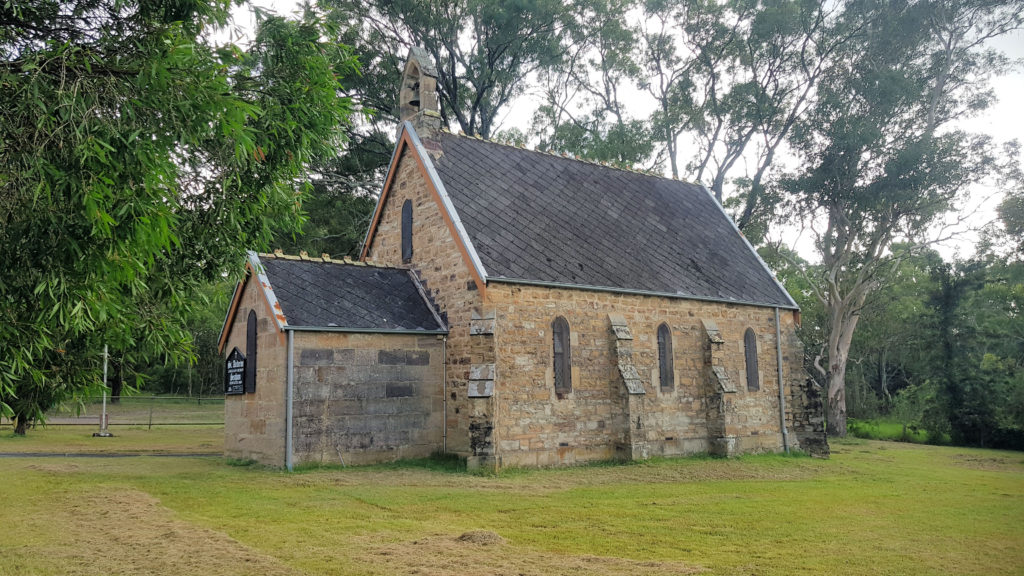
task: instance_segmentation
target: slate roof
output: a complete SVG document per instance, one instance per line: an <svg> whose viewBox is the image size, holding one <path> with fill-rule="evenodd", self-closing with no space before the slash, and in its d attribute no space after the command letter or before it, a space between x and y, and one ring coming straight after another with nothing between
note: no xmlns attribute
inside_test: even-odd
<svg viewBox="0 0 1024 576"><path fill-rule="evenodd" d="M442 132L439 136L441 154L430 159L485 270L488 281L523 281L664 294L683 297L797 308L711 195L702 186Z"/></svg>
<svg viewBox="0 0 1024 576"><path fill-rule="evenodd" d="M290 328L307 327L350 329L365 331L408 331L447 332L446 328L438 322L430 306L407 270L345 263L287 259L260 254L259 261Z"/></svg>

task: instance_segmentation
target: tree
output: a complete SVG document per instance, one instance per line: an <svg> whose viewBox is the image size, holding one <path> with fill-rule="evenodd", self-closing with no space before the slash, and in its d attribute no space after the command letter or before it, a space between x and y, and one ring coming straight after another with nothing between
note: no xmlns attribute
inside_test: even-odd
<svg viewBox="0 0 1024 576"><path fill-rule="evenodd" d="M653 168L659 161L652 158L654 145L647 122L632 116L628 110L629 100L623 93L641 74L632 53L638 32L628 23L627 13L636 7L636 2L627 0L587 0L573 4L569 11L571 18L563 48L563 58L540 73L543 85L544 102L534 115L531 132L540 138L537 149L572 153L588 159L625 167L648 164Z"/></svg>
<svg viewBox="0 0 1024 576"><path fill-rule="evenodd" d="M322 42L324 28L310 11L297 21L265 17L248 49L211 41L210 33L227 23L231 2L192 0L123 2L119 0L42 1L29 4L9 3L0 8L0 178L0 255L7 271L0 279L0 411L14 418L20 435L54 403L100 389L100 357L104 342L123 353L130 366L157 352L184 359L191 355L191 337L181 325L195 288L241 266L246 248L265 247L274 230L296 226L304 188L299 179L314 156L333 152L341 145L340 130L351 110L349 101L340 97L338 77L350 73L354 61L341 46Z"/></svg>
<svg viewBox="0 0 1024 576"><path fill-rule="evenodd" d="M820 82L814 110L795 127L791 142L807 168L783 183L794 209L815 236L815 245L822 259L822 270L813 283L826 313L827 340L816 367L828 384L828 433L843 437L846 432L845 378L851 343L868 296L882 285L907 252L893 252L897 239L918 247L937 219L948 211L969 185L1007 168L1004 159L986 137L972 136L949 128L950 122L986 107L992 101L986 79L1007 65L1006 57L984 48L978 40L1006 32L1005 21L1020 23L1023 3L991 3L984 0L907 4L899 0L851 4L846 17L861 21L864 32L857 43L850 43Z"/></svg>
<svg viewBox="0 0 1024 576"><path fill-rule="evenodd" d="M224 321L224 313L230 303L235 282L221 281L200 286L195 292L193 299L194 304L183 316L182 322L191 337L195 359L194 363L183 362L172 356L153 354L141 364L132 367L138 375L138 384L146 393L161 393L193 395L215 395L224 393L224 358L218 349L220 332Z"/></svg>
<svg viewBox="0 0 1024 576"><path fill-rule="evenodd" d="M856 364L853 377L859 379L870 396L865 408L874 402L884 415L895 405L896 397L902 390L915 385L922 386L934 373L934 366L939 357L935 345L938 339L935 316L929 304L929 296L934 287L930 273L935 267L942 265L942 259L935 251L896 244L892 250L899 254L912 253L913 256L903 259L895 265L888 276L884 290L876 290L867 298L851 347L850 357ZM850 413L859 418L879 416L874 414L856 415L851 407Z"/></svg>
<svg viewBox="0 0 1024 576"><path fill-rule="evenodd" d="M652 118L653 129L670 160L672 177L680 177L677 138L688 133L697 146L693 156L683 169L696 181L706 181L720 203L725 203L725 187L730 181L740 190L736 202L738 227L756 241L762 234L777 200L766 187L777 153L797 121L810 109L817 84L838 51L857 33L857 28L841 18L844 4L782 0L692 2L675 0L653 0L644 3L643 41L638 59L648 73L642 83L658 104Z"/></svg>
<svg viewBox="0 0 1024 576"><path fill-rule="evenodd" d="M1024 190L1018 188L1008 193L997 209L1003 226L1002 232L1011 248L1015 249L1018 256L1024 253Z"/></svg>
<svg viewBox="0 0 1024 576"><path fill-rule="evenodd" d="M443 121L447 124L454 119L465 133L489 137L495 128L500 110L523 92L527 76L557 59L560 53L559 35L564 9L563 4L556 0L522 0L515 2L500 2L493 0L459 0L452 2L432 2L424 0L376 0L372 1L330 0L327 4L333 11L332 18L355 27L365 43L390 56L382 59L403 63L409 47L418 45L429 53L438 69L438 92ZM389 97L396 92L397 81L384 93Z"/></svg>

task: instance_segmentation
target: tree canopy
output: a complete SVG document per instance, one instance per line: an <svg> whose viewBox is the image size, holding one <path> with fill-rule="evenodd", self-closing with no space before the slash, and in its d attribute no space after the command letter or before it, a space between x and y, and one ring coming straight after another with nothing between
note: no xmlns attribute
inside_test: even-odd
<svg viewBox="0 0 1024 576"><path fill-rule="evenodd" d="M335 152L342 146L341 129L352 111L337 79L351 72L356 62L342 46L322 41L326 30L311 11L298 20L264 16L251 43L245 48L215 41L214 33L228 23L232 2L225 0L83 0L7 3L0 10L0 252L7 272L0 278L0 410L16 418L18 432L53 404L99 386L98 370L104 342L125 353L130 362L157 351L187 358L192 338L180 326L195 287L241 269L245 248L265 248L274 230L294 228L299 222L303 171L315 156Z"/></svg>

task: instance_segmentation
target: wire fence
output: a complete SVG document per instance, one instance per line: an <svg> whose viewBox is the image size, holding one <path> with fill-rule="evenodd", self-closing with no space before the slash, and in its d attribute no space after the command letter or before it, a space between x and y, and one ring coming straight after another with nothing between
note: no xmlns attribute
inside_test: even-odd
<svg viewBox="0 0 1024 576"><path fill-rule="evenodd" d="M114 399L107 397L106 408L108 426L138 426L150 428L154 426L224 426L224 397L152 396L133 395ZM46 425L51 426L99 426L103 407L103 397L85 398L81 404L67 405L53 409L46 414ZM11 425L9 421L4 419L0 424Z"/></svg>

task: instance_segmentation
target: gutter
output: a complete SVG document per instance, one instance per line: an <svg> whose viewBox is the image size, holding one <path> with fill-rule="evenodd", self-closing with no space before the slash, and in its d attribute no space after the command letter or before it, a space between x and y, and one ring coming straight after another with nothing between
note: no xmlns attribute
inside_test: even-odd
<svg viewBox="0 0 1024 576"><path fill-rule="evenodd" d="M780 427L782 434L783 446L786 453L790 453L788 434L786 426L783 369L782 364L783 359L779 308L775 307L774 311L776 334L777 372L779 396L779 407Z"/></svg>
<svg viewBox="0 0 1024 576"><path fill-rule="evenodd" d="M304 332L331 332L354 333L383 334L404 334L427 335L445 335L449 332L443 329L431 330L401 329L402 328L390 329L362 328L352 328L332 326L327 327L311 326L293 326L289 325L283 329L289 332L295 331Z"/></svg>
<svg viewBox="0 0 1024 576"><path fill-rule="evenodd" d="M743 305L759 307L777 307L781 305L767 303L732 299L690 295L686 294L653 291L637 289L595 286L575 284L551 281L542 281L501 277L489 277L487 283L527 285L545 287L635 295L662 297L677 299ZM792 307L781 306L799 312L799 307L794 304Z"/></svg>

